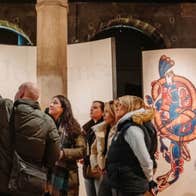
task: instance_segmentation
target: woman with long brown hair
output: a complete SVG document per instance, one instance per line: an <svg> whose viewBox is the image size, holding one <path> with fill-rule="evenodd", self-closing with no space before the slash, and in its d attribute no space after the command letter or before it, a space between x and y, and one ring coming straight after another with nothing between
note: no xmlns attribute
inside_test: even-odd
<svg viewBox="0 0 196 196"><path fill-rule="evenodd" d="M57 95L52 98L50 105L48 113L54 120L58 129L61 140L61 155L59 159L54 166L48 176L48 182L49 186L48 190L51 196L75 196L79 195L79 184L78 173L77 160L83 158L85 151L85 142L83 137L81 133L81 129L79 124L74 117L72 112L71 105L68 99L62 95Z"/></svg>

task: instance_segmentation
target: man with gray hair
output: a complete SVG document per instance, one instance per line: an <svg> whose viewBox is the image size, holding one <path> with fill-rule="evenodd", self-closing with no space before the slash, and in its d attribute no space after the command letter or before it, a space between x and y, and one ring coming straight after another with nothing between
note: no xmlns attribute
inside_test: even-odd
<svg viewBox="0 0 196 196"><path fill-rule="evenodd" d="M15 150L24 161L31 164L35 165L40 168L44 166L44 167L48 168L52 167L59 158L60 154L60 142L59 135L54 122L52 118L40 110L40 107L38 101L39 95L39 91L35 83L30 82L26 82L21 85L18 90L15 97L13 119L13 124L15 135ZM25 189L21 190L24 195L33 195L32 193L37 190L31 190L27 187L22 187ZM34 195L38 195L36 192Z"/></svg>

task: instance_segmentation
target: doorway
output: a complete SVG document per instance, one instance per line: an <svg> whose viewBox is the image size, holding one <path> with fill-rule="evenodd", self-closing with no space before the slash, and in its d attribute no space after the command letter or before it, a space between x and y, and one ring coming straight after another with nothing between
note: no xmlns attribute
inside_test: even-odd
<svg viewBox="0 0 196 196"><path fill-rule="evenodd" d="M134 95L142 97L142 51L147 50L162 49L166 47L162 39L158 40L154 39L144 32L132 26L118 25L108 28L98 33L94 36L92 40L105 39L103 38L113 37L115 38L116 58L116 65L117 93L117 97L125 95Z"/></svg>

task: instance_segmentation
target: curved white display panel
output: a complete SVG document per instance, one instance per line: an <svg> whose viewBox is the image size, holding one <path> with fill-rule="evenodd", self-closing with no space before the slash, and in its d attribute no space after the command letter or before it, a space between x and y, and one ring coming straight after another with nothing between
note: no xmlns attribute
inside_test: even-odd
<svg viewBox="0 0 196 196"><path fill-rule="evenodd" d="M113 75L114 69L112 63L112 39L104 39L104 40L68 45L68 96L73 106L74 114L76 114L77 119L79 119L82 124L89 120L89 112L91 104L93 100L109 101L109 100L113 99Z"/></svg>
<svg viewBox="0 0 196 196"><path fill-rule="evenodd" d="M13 99L18 88L21 83L28 81L36 82L36 49L35 47L25 46L18 46L4 45L0 45L0 93L3 97L7 97L11 99Z"/></svg>

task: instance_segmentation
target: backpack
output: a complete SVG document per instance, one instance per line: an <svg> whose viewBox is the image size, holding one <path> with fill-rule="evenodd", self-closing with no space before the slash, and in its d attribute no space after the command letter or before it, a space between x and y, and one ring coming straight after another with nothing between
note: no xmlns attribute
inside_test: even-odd
<svg viewBox="0 0 196 196"><path fill-rule="evenodd" d="M157 136L157 132L153 124L151 124L153 123L149 121L149 122L144 123L144 126L147 130L148 135L149 133L150 141L150 146L148 150L152 160L153 160L153 167L154 169L157 168L157 164L155 158L155 154L157 150L158 144Z"/></svg>

